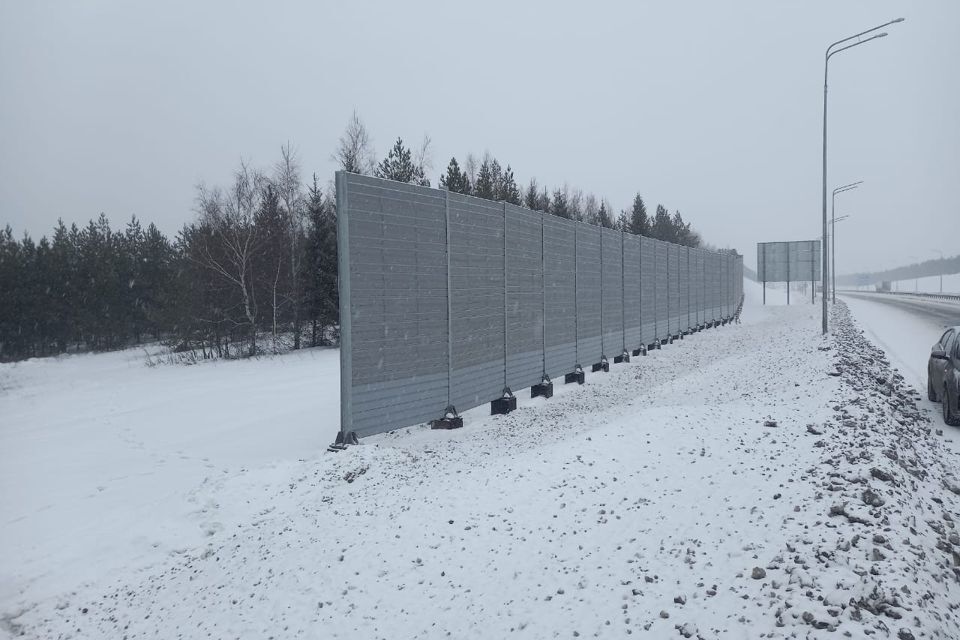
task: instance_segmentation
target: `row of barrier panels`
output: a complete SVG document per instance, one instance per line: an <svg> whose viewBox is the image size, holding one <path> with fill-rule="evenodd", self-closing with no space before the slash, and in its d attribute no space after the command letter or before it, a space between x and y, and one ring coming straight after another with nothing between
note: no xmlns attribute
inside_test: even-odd
<svg viewBox="0 0 960 640"><path fill-rule="evenodd" d="M727 322L737 312L742 296L742 256L691 248L578 222L500 202L343 172L336 175L341 322L341 442L433 420L434 426L460 425L459 412L491 401L493 411L507 411L516 405L512 390L531 387L533 394L551 395L554 377L583 382L585 367L600 370L690 332Z"/></svg>

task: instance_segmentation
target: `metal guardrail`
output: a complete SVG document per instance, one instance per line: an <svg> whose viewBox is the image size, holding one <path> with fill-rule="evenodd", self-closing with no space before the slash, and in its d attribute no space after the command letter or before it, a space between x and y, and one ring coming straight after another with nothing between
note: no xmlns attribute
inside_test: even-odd
<svg viewBox="0 0 960 640"><path fill-rule="evenodd" d="M873 295L907 296L916 298L925 299L941 300L960 303L960 295L954 294L927 293L921 292L880 291L842 290L837 291L841 293L847 293Z"/></svg>

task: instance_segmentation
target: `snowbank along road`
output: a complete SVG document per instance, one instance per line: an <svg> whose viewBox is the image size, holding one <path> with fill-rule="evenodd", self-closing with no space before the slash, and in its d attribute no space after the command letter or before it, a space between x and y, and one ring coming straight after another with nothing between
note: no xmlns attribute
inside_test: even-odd
<svg viewBox="0 0 960 640"><path fill-rule="evenodd" d="M317 435L316 447L265 461L254 439L246 440L252 464L212 462L210 473L178 497L193 510L170 508L162 528L143 538L136 563L101 575L95 556L65 579L29 580L44 550L20 543L26 558L3 552L4 574L17 580L0 601L1 629L11 636L35 638L373 638L500 637L813 638L960 638L960 543L955 522L960 516L956 456L940 445L914 391L853 323L843 303L834 308L832 335L819 336L819 306L761 307L750 289L743 323L698 334L577 385L560 386L552 399L523 400L510 416L484 416L481 408L467 413L463 430L437 433L418 426L371 438L336 455L320 452L335 430L336 404L319 406L309 393L289 395L290 414L317 416L302 427ZM192 430L220 433L233 421L259 422L268 441L277 422L272 406L236 408L227 403L189 423ZM193 367L195 376L228 376L240 397L263 381L240 363ZM16 487L4 486L3 521L22 516L18 535L29 535L33 514L10 512ZM34 442L7 434L44 425L4 425L5 445L57 447L53 437ZM272 385L281 386L304 369L268 361ZM0 412L17 401L16 371L7 370ZM140 398L117 407L130 425L147 415ZM120 548L137 544L122 530L103 532ZM169 467L143 461L161 485ZM127 373L128 377L157 379L157 366ZM64 528L84 525L84 514L73 511ZM317 378L335 379L335 360ZM19 452L6 448L4 462Z"/></svg>

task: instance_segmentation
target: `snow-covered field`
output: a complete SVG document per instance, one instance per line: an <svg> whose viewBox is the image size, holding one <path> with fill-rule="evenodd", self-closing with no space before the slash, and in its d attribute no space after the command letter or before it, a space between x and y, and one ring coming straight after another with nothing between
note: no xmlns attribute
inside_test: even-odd
<svg viewBox="0 0 960 640"><path fill-rule="evenodd" d="M820 337L820 306L759 304L759 286L746 281L748 300L742 323L698 334L603 374L588 374L586 386L558 385L552 400L521 398L517 412L491 418L482 407L465 414L466 428L451 433L415 427L377 436L335 455L323 452L337 428L337 359L335 351L316 351L249 362L147 367L136 352L33 361L0 369L0 633L31 638L407 638L592 637L807 638L960 638L960 544L954 524L960 515L957 457L936 438L912 388L892 372L883 354L866 342L838 304L833 336Z"/></svg>

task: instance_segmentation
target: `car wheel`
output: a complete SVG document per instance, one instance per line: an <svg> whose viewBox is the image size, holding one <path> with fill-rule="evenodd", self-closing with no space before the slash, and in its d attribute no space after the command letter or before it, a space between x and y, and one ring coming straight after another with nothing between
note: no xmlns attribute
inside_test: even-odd
<svg viewBox="0 0 960 640"><path fill-rule="evenodd" d="M928 400L932 402L937 402L938 398L934 388L931 380L928 373Z"/></svg>
<svg viewBox="0 0 960 640"><path fill-rule="evenodd" d="M942 399L942 410L944 423L950 426L960 426L960 417L953 414L951 407L950 399L948 394L948 390L944 388Z"/></svg>

